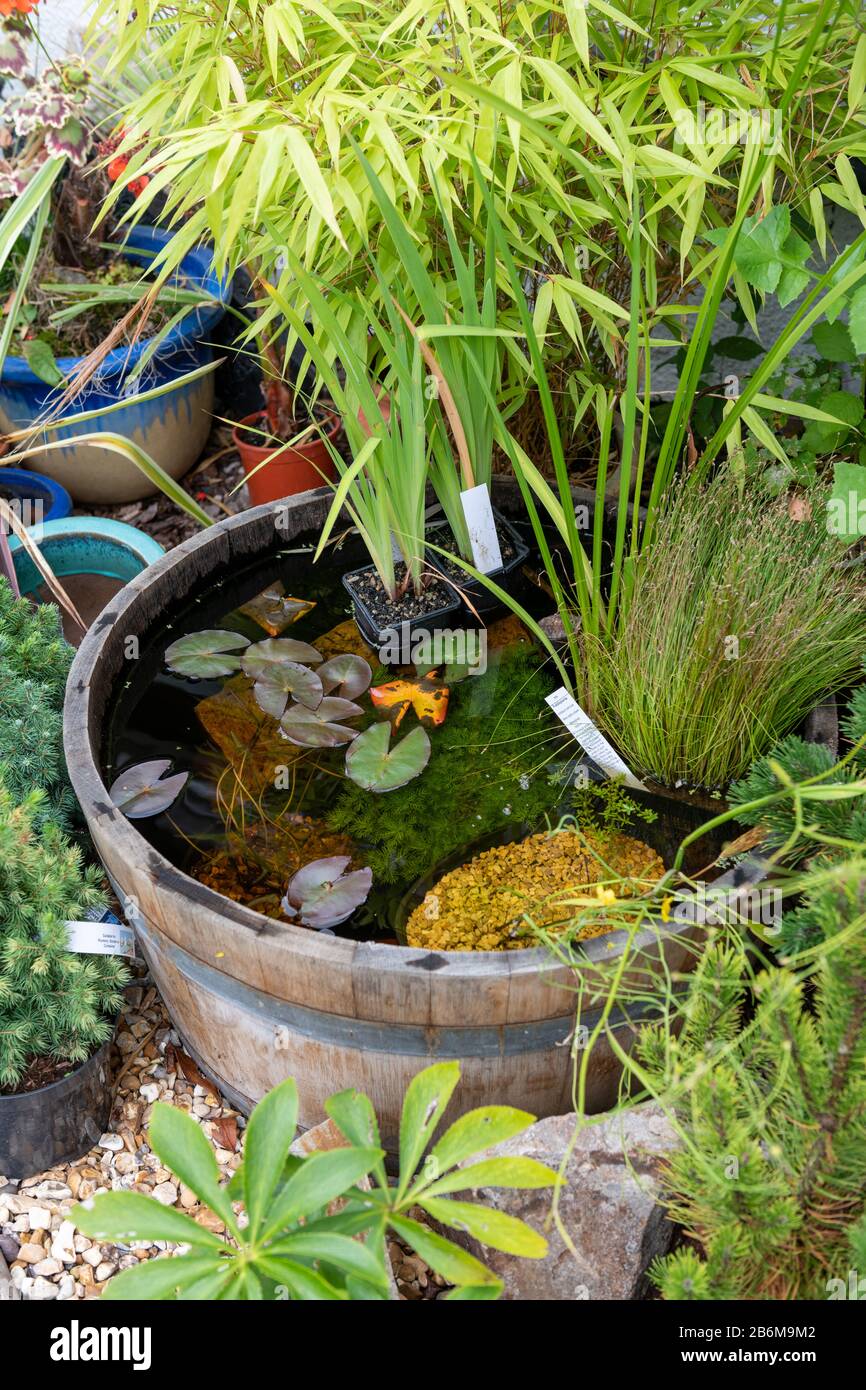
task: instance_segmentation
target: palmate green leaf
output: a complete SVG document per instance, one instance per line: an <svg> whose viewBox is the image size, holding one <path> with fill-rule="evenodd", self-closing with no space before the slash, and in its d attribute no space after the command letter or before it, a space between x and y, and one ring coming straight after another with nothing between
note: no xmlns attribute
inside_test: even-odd
<svg viewBox="0 0 866 1390"><path fill-rule="evenodd" d="M534 1159L519 1156L509 1157L504 1156L482 1160L477 1163L456 1170L424 1189L418 1200L422 1200L455 1192L475 1190L488 1187L538 1189L556 1186L560 1181L559 1176L554 1170Z"/></svg>
<svg viewBox="0 0 866 1390"><path fill-rule="evenodd" d="M502 1286L497 1276L480 1261L449 1240L435 1233L417 1221L403 1216L391 1216L389 1223L393 1229L433 1270L441 1275L448 1283L458 1285L477 1285L493 1287L500 1291Z"/></svg>
<svg viewBox="0 0 866 1390"><path fill-rule="evenodd" d="M381 1148L381 1138L376 1112L368 1096L354 1089L348 1089L329 1097L324 1106L326 1114L332 1119L349 1143L360 1148ZM373 1169L381 1187L388 1186L384 1164L380 1162Z"/></svg>
<svg viewBox="0 0 866 1390"><path fill-rule="evenodd" d="M200 1288L202 1282L207 1281L211 1288L219 1288L233 1273L232 1265L236 1262L226 1259L225 1253L210 1255L193 1254L182 1256L170 1255L140 1262L137 1266L121 1271L106 1284L102 1294L103 1300L118 1301L144 1301L170 1299L183 1294L184 1290L192 1291Z"/></svg>
<svg viewBox="0 0 866 1390"><path fill-rule="evenodd" d="M221 1251L225 1250L225 1243L184 1213L174 1208L164 1206L155 1199L140 1193L116 1191L95 1197L73 1208L71 1218L82 1233L94 1239L127 1243L134 1240L149 1241L163 1240Z"/></svg>
<svg viewBox="0 0 866 1390"><path fill-rule="evenodd" d="M293 1078L288 1078L267 1094L257 1105L250 1116L245 1135L243 1170L244 1202L249 1220L247 1238L253 1242L257 1239L281 1175L297 1126L298 1100L297 1086Z"/></svg>
<svg viewBox="0 0 866 1390"><path fill-rule="evenodd" d="M832 324L827 322L816 324L812 331L811 340L819 355L827 361L838 362L853 362L857 355L849 328L844 324L838 321Z"/></svg>
<svg viewBox="0 0 866 1390"><path fill-rule="evenodd" d="M231 1202L220 1182L220 1172L213 1149L201 1128L189 1115L174 1106L158 1102L154 1105L149 1132L151 1147L170 1170L223 1220L228 1229L237 1235L237 1228Z"/></svg>
<svg viewBox="0 0 866 1390"><path fill-rule="evenodd" d="M417 1203L439 1222L465 1232L483 1244L502 1251L527 1258L542 1258L547 1254L548 1244L544 1237L523 1221L506 1213L476 1204L432 1197L422 1193Z"/></svg>
<svg viewBox="0 0 866 1390"><path fill-rule="evenodd" d="M494 1284L484 1285L466 1285L458 1286L450 1290L445 1296L445 1301L497 1301L501 1295L504 1285L500 1280Z"/></svg>
<svg viewBox="0 0 866 1390"><path fill-rule="evenodd" d="M291 1260L262 1255L257 1258L255 1264L257 1270L280 1286L286 1287L298 1301L345 1301L349 1297L346 1292L334 1286L320 1274Z"/></svg>
<svg viewBox="0 0 866 1390"><path fill-rule="evenodd" d="M282 1188L268 1209L263 1223L262 1240L271 1239L292 1223L324 1207L330 1202L344 1194L371 1171L374 1165L384 1157L384 1150L377 1148L343 1148L310 1155Z"/></svg>
<svg viewBox="0 0 866 1390"><path fill-rule="evenodd" d="M327 1263L349 1272L364 1281L380 1287L387 1292L389 1283L385 1268L367 1244L340 1234L330 1234L320 1231L301 1231L285 1239L276 1242L267 1249L269 1257L286 1258L304 1263L308 1261Z"/></svg>
<svg viewBox="0 0 866 1390"><path fill-rule="evenodd" d="M454 1166L473 1154L510 1138L523 1131L535 1122L536 1117L528 1112L505 1106L487 1106L477 1108L457 1119L432 1148L430 1156L440 1173Z"/></svg>
<svg viewBox="0 0 866 1390"><path fill-rule="evenodd" d="M408 1190L428 1143L446 1108L459 1081L460 1067L456 1060L432 1065L419 1072L411 1081L406 1091L401 1114L399 1144L400 1179L397 1194L398 1201L402 1200Z"/></svg>
<svg viewBox="0 0 866 1390"><path fill-rule="evenodd" d="M851 543L866 535L866 466L837 459L834 465L834 484L828 502L828 524L841 541Z"/></svg>

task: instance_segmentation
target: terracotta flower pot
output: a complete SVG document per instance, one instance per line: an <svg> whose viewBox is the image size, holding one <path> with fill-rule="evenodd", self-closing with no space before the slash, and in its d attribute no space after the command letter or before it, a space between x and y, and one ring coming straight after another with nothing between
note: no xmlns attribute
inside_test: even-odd
<svg viewBox="0 0 866 1390"><path fill-rule="evenodd" d="M243 432L245 426L261 429L266 419L265 411L246 416L233 431L233 439L246 474L251 505L257 506L320 487L336 478L336 467L324 441L318 434L311 436L296 446L284 447L263 446L250 443ZM340 428L340 419L334 414L322 422L329 442L334 443ZM268 460L265 467L258 466Z"/></svg>

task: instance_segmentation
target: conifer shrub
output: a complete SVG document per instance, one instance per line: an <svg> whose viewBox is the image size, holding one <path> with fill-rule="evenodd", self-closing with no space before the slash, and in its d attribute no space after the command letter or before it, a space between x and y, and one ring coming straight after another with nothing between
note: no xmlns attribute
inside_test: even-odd
<svg viewBox="0 0 866 1390"><path fill-rule="evenodd" d="M128 973L124 964L113 956L77 954L69 951L67 921L81 920L89 909L104 906L99 868L83 866L81 852L44 813L46 796L40 789L31 790L19 805L0 779L0 1088L13 1089L19 1084L31 1059L48 1057L72 1067L87 1059L110 1035Z"/></svg>
<svg viewBox="0 0 866 1390"><path fill-rule="evenodd" d="M856 689L840 728L851 743L847 756L837 765L828 747L791 735L780 742L771 753L757 760L743 779L733 785L728 795L732 807L740 808L738 819L748 825L759 825L765 830L765 848L774 851L785 850L785 859L791 863L808 857L816 867L840 864L866 842L866 794L852 794L851 789L862 780L866 786L866 684ZM800 907L785 911L776 944L783 954L794 954L820 944L849 913L845 900L856 887L841 879L828 885L824 880L807 878ZM751 805L794 784L802 785L811 781L822 790L822 798L809 801L806 833L799 833L797 811L793 798L783 797L769 805ZM834 797L833 788L844 794Z"/></svg>
<svg viewBox="0 0 866 1390"><path fill-rule="evenodd" d="M663 1179L669 1215L699 1241L701 1252L685 1247L657 1264L651 1273L666 1300L824 1299L846 1279L855 1252L866 1253L866 845L863 853L827 874L818 869L808 911L817 914L816 927L831 932L805 971L773 966L750 978L747 952L739 945L717 942L705 954L692 985L680 1038L660 1028L642 1038L638 1052L655 1091L667 1092L685 1143L671 1159Z"/></svg>
<svg viewBox="0 0 866 1390"><path fill-rule="evenodd" d="M37 821L49 817L68 829L73 823L76 803L68 781L62 745L62 708L65 685L74 652L63 638L58 608L50 603L34 607L25 599L16 599L6 581L0 578L0 768L6 788L15 800L21 800L34 788L42 788L47 794L35 814Z"/></svg>

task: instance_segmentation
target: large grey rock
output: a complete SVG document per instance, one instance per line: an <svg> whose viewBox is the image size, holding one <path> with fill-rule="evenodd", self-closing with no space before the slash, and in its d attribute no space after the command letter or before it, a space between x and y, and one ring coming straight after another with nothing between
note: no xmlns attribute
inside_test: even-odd
<svg viewBox="0 0 866 1390"><path fill-rule="evenodd" d="M632 1300L647 1294L646 1272L655 1257L668 1252L674 1229L658 1202L660 1162L676 1148L678 1139L660 1107L647 1103L582 1128L571 1152L560 1197L559 1214L576 1253L571 1252L555 1225L546 1223L551 1207L550 1190L481 1189L470 1198L522 1219L546 1235L550 1249L543 1260L521 1258L494 1251L450 1229L446 1232L504 1279L506 1300L569 1301L581 1299ZM523 1156L537 1159L558 1171L575 1131L576 1115L569 1114L539 1121L522 1134L490 1149L487 1156Z"/></svg>

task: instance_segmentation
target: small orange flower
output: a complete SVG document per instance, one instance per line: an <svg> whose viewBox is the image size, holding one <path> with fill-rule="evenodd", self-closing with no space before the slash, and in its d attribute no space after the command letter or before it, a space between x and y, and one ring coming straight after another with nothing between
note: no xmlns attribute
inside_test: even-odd
<svg viewBox="0 0 866 1390"><path fill-rule="evenodd" d="M0 15L7 17L15 13L19 13L23 15L30 14L37 6L39 0L0 0Z"/></svg>

